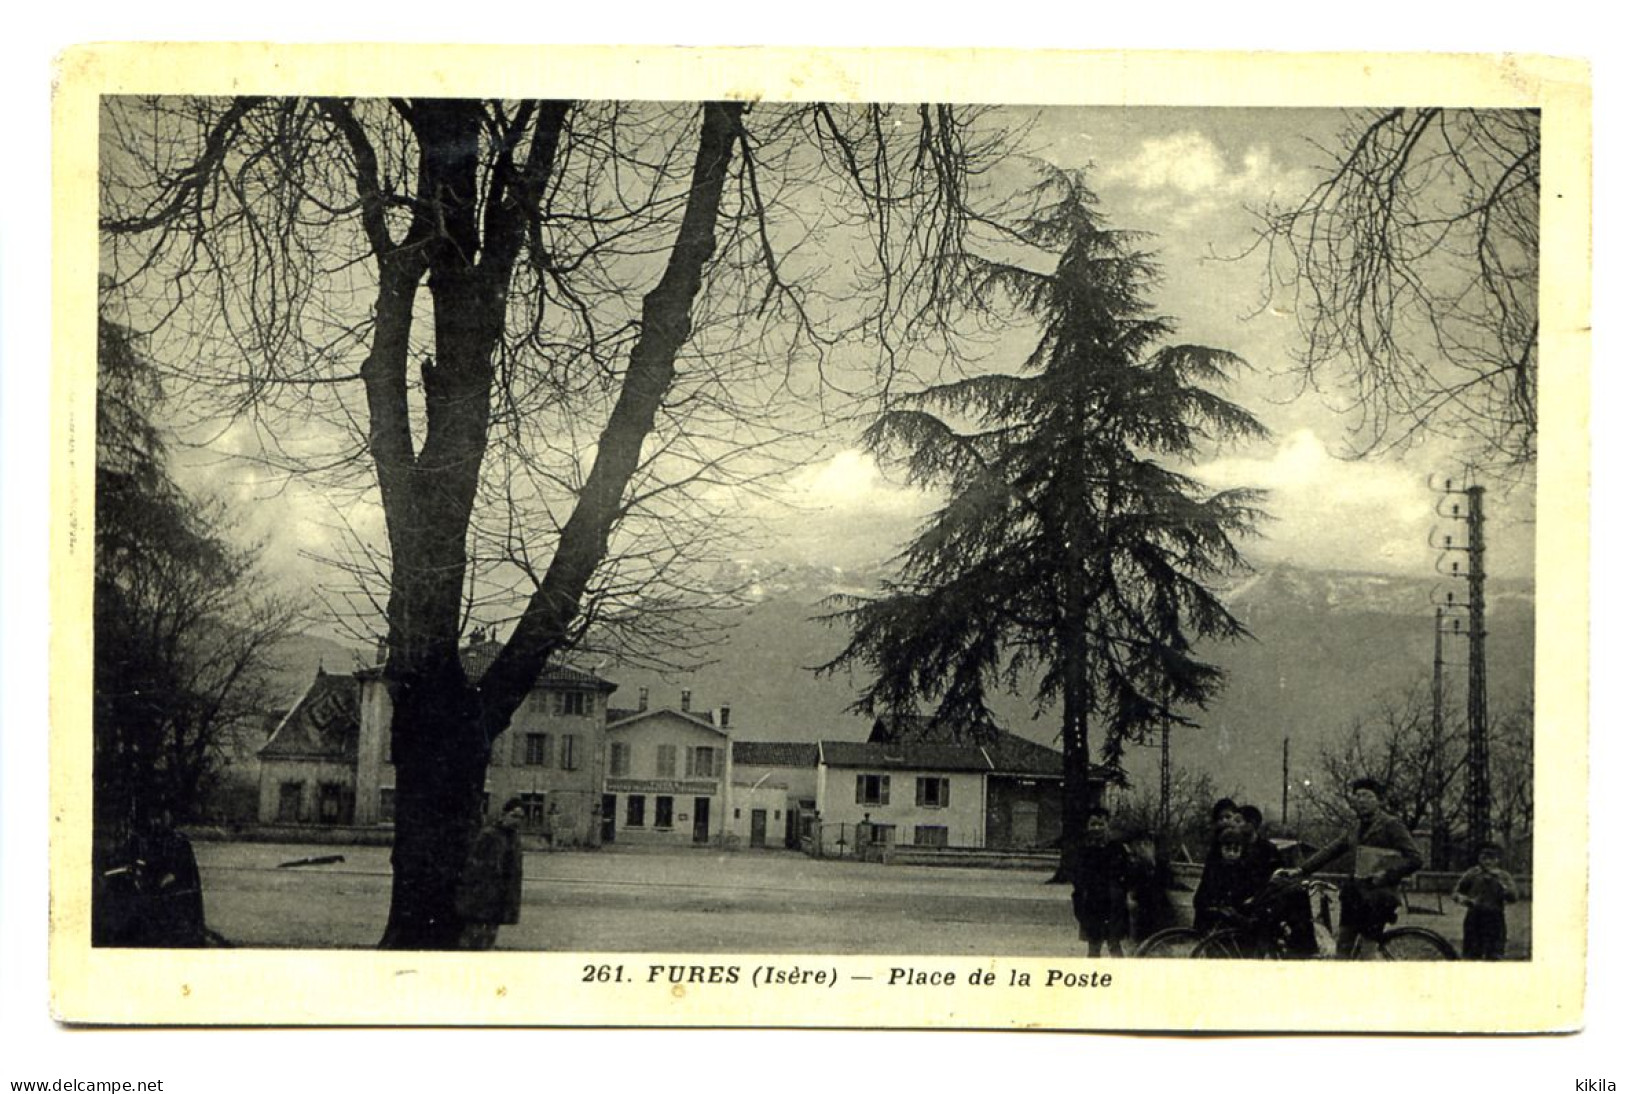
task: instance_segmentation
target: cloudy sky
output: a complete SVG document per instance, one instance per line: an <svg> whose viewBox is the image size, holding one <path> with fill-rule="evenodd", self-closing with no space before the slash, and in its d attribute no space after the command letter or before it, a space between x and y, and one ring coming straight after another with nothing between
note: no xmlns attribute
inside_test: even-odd
<svg viewBox="0 0 1625 1094"><path fill-rule="evenodd" d="M1254 208L1305 192L1343 120L1340 111L1279 109L1052 108L1038 112L1028 145L1040 158L1062 168L1092 167L1090 178L1110 224L1149 233L1164 274L1151 299L1160 312L1177 320L1179 339L1229 349L1247 359L1250 369L1225 393L1263 420L1274 436L1242 449L1214 453L1191 471L1214 487L1251 486L1268 489L1271 522L1249 552L1260 566L1282 561L1319 568L1427 573L1437 556L1426 544L1436 520L1429 478L1460 474L1449 447L1435 443L1386 460L1346 459L1353 420L1332 394L1300 394L1284 372L1299 336L1297 321L1281 302L1263 299L1262 256L1249 254ZM890 557L939 500L891 482L857 446L855 427L829 435L785 481L776 502L753 498L742 506L760 530L750 550L763 558L864 568ZM265 540L272 570L298 581L308 571L307 552L328 552L340 516L366 541L382 543L382 518L368 494L335 500L308 484L218 456L252 453L259 441L246 423L212 437L209 453L188 456L188 478L239 501L245 532ZM1490 497L1491 573L1523 579L1533 574L1533 527L1528 497ZM1017 334L995 354L1014 364L1028 349ZM1033 112L1011 110L1008 121L1030 120Z"/></svg>
<svg viewBox="0 0 1625 1094"><path fill-rule="evenodd" d="M1226 393L1271 427L1271 441L1216 454L1193 472L1214 487L1251 486L1269 489L1272 520L1250 553L1261 564L1283 561L1319 568L1427 573L1437 556L1427 545L1438 495L1428 485L1461 470L1447 444L1430 444L1388 459L1350 460L1348 442L1355 423L1334 395L1300 394L1284 372L1296 344L1297 324L1280 303L1263 300L1260 259L1242 256L1253 238L1251 209L1306 190L1342 118L1340 111L1258 109L1053 108L1043 111L1032 135L1052 163L1070 168L1093 164L1092 182L1112 225L1151 232L1165 278L1153 296L1157 309L1179 321L1179 339L1234 350L1252 366ZM888 482L868 456L846 447L809 466L787 484L798 511L780 523L786 552L808 561L864 566L887 554L932 507L934 500ZM1490 565L1498 576L1525 578L1533 575L1533 524L1529 498L1521 495L1488 499Z"/></svg>

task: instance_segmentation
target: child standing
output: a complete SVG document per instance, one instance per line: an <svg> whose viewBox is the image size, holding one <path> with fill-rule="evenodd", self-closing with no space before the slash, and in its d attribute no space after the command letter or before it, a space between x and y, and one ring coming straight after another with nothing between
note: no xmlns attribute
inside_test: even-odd
<svg viewBox="0 0 1625 1094"><path fill-rule="evenodd" d="M1123 957L1121 941L1127 928L1127 883L1131 865L1128 852L1121 842L1110 839L1109 814L1104 808L1094 807L1086 812L1083 843L1075 860L1072 898L1073 910L1079 924L1079 938L1088 941L1090 957L1100 956L1103 942L1111 956Z"/></svg>
<svg viewBox="0 0 1625 1094"><path fill-rule="evenodd" d="M1501 847L1493 842L1486 842L1479 848L1477 865L1468 869L1458 881L1451 898L1466 908L1463 927L1463 957L1469 960L1497 961L1504 957L1507 936L1505 906L1518 900L1517 890L1511 874L1501 868Z"/></svg>

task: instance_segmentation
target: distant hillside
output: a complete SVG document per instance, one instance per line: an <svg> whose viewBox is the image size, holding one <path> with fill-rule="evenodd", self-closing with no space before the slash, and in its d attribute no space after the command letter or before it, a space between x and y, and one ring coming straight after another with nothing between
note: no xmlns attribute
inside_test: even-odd
<svg viewBox="0 0 1625 1094"><path fill-rule="evenodd" d="M1310 570L1281 566L1252 575L1229 591L1228 600L1255 638L1217 648L1209 655L1229 673L1229 686L1207 711L1193 713L1202 728L1175 734L1175 765L1209 771L1221 786L1238 788L1262 803L1279 800L1282 738L1291 736L1295 768L1312 771L1319 749L1385 696L1396 694L1431 678L1434 621L1429 596L1436 580ZM753 601L709 666L682 680L633 668L605 666L600 673L621 685L611 702L631 707L640 686L649 686L654 705L677 705L680 688L691 688L696 710L730 704L737 739L861 739L868 733L868 722L846 712L862 683L845 675L819 679L809 670L840 652L845 635L815 621L822 600L833 593L869 591L878 585L875 574L738 561L721 577L745 579ZM1519 702L1533 687L1534 595L1529 586L1490 583L1488 615L1491 710ZM1042 743L1053 744L1059 715L1053 710L1035 720L1031 703L1012 695L996 703L1007 728ZM1130 776L1143 783L1155 783L1157 750L1136 748L1128 759ZM1446 658L1465 663L1465 640L1448 643Z"/></svg>
<svg viewBox="0 0 1625 1094"><path fill-rule="evenodd" d="M293 635L278 643L271 652L272 688L278 698L278 706L289 707L306 691L320 666L328 673L350 672L366 662L361 651L326 638L309 635Z"/></svg>
<svg viewBox="0 0 1625 1094"><path fill-rule="evenodd" d="M1290 735L1294 771L1313 773L1318 752L1378 701L1429 680L1433 653L1433 620L1430 593L1441 580L1310 570L1281 565L1249 576L1228 590L1227 601L1255 638L1214 649L1209 655L1229 673L1228 689L1205 711L1192 713L1202 728L1175 733L1175 765L1210 772L1221 787L1238 789L1262 804L1279 801L1282 739ZM640 687L648 687L654 706L678 706L681 688L691 689L694 710L730 705L737 740L863 740L870 725L846 711L862 682L845 674L820 679L810 670L838 654L846 635L817 621L829 595L873 592L880 584L875 572L738 559L717 568L715 587L736 591L745 604L726 640L710 653L716 662L683 678L632 667L581 663L619 685L611 705L633 707ZM1488 648L1491 714L1520 702L1533 689L1534 593L1531 586L1491 582L1488 591ZM278 685L293 702L321 664L330 672L347 671L371 657L336 642L306 635L280 646ZM1054 744L1059 715L1052 710L1035 719L1029 700L1006 695L995 706L1007 729L1044 744ZM1155 785L1157 749L1133 748L1128 760L1129 775L1142 785ZM1465 641L1451 641L1446 658L1465 663Z"/></svg>

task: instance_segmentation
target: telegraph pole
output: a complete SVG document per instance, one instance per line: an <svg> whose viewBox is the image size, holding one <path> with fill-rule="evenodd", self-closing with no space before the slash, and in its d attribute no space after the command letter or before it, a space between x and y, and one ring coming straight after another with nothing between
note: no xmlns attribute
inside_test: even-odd
<svg viewBox="0 0 1625 1094"><path fill-rule="evenodd" d="M1491 806L1489 766L1486 656L1485 542L1484 487L1472 483L1458 488L1447 478L1442 489L1446 495L1465 496L1467 513L1463 516L1460 504L1452 504L1447 515L1440 507L1439 514L1467 524L1467 545L1458 545L1452 535L1444 535L1437 569L1451 578L1467 582L1468 693L1465 807L1468 845L1474 848L1489 837ZM1453 593L1447 593L1445 606L1436 607L1434 669L1434 759L1432 780L1435 866L1440 863L1439 833L1442 829L1443 759L1441 752L1443 733L1443 639L1445 613L1461 609ZM1447 571L1443 563L1450 552L1466 553L1468 563L1464 574L1459 560L1450 561ZM1454 616L1450 633L1458 636L1462 633L1460 616Z"/></svg>
<svg viewBox="0 0 1625 1094"><path fill-rule="evenodd" d="M1281 808L1282 827L1284 831L1288 826L1289 786L1289 756L1290 736L1283 737L1282 762Z"/></svg>
<svg viewBox="0 0 1625 1094"><path fill-rule="evenodd" d="M1431 829L1430 865L1433 870L1448 870L1450 865L1449 834L1445 823L1443 798L1444 792L1444 670L1443 645L1445 608L1436 606L1432 690L1431 753L1429 768L1430 820Z"/></svg>
<svg viewBox="0 0 1625 1094"><path fill-rule="evenodd" d="M1485 547L1483 503L1484 487L1476 485L1467 488L1469 623L1467 801L1469 845L1474 849L1490 837L1490 801L1485 644L1487 633L1485 622Z"/></svg>

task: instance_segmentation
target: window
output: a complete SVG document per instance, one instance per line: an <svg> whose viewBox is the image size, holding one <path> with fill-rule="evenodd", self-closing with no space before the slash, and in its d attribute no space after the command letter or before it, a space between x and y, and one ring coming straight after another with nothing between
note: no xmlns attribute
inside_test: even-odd
<svg viewBox="0 0 1625 1094"><path fill-rule="evenodd" d="M949 804L949 779L945 777L917 777L916 782L916 793L915 802L916 806L931 808L946 808Z"/></svg>
<svg viewBox="0 0 1625 1094"><path fill-rule="evenodd" d="M676 746L669 744L657 745L657 775L663 777L674 777L676 773Z"/></svg>
<svg viewBox="0 0 1625 1094"><path fill-rule="evenodd" d="M547 693L539 690L534 690L529 695L527 699L527 707L532 711L545 714L547 707Z"/></svg>
<svg viewBox="0 0 1625 1094"><path fill-rule="evenodd" d="M555 692L553 696L553 715L558 716L586 716L594 713L594 698L591 693L580 691L568 691L564 692Z"/></svg>
<svg viewBox="0 0 1625 1094"><path fill-rule="evenodd" d="M329 825L349 824L351 820L353 793L345 785L335 782L323 782L318 785L318 806L317 810L319 823Z"/></svg>
<svg viewBox="0 0 1625 1094"><path fill-rule="evenodd" d="M688 749L686 755L686 776L691 777L701 777L705 778L716 777L716 749L708 746L696 746Z"/></svg>
<svg viewBox="0 0 1625 1094"><path fill-rule="evenodd" d="M741 819L741 809L736 807L733 811L733 816L735 820Z"/></svg>
<svg viewBox="0 0 1625 1094"><path fill-rule="evenodd" d="M577 736L573 734L567 734L562 736L560 754L560 766L562 770L571 771L578 769L577 742Z"/></svg>
<svg viewBox="0 0 1625 1094"><path fill-rule="evenodd" d="M297 823L300 819L303 794L303 783L298 781L281 782L279 789L277 821L287 823Z"/></svg>
<svg viewBox="0 0 1625 1094"><path fill-rule="evenodd" d="M625 826L629 828L639 828L645 825L645 797L641 795L630 795L627 799L627 805Z"/></svg>
<svg viewBox="0 0 1625 1094"><path fill-rule="evenodd" d="M871 775L859 774L856 778L856 803L863 805L889 805L889 775Z"/></svg>
<svg viewBox="0 0 1625 1094"><path fill-rule="evenodd" d="M395 817L395 790L391 787L380 788L379 795L378 823L393 824Z"/></svg>
<svg viewBox="0 0 1625 1094"><path fill-rule="evenodd" d="M518 795L523 809L522 825L527 828L540 828L546 815L546 794L539 792L529 792Z"/></svg>
<svg viewBox="0 0 1625 1094"><path fill-rule="evenodd" d="M610 747L609 768L609 774L615 776L626 776L630 770L630 745L626 743L612 743Z"/></svg>
<svg viewBox="0 0 1625 1094"><path fill-rule="evenodd" d="M916 846L929 847L946 847L948 843L948 830L946 826L926 825L917 825L914 829L914 842Z"/></svg>
<svg viewBox="0 0 1625 1094"><path fill-rule="evenodd" d="M525 764L535 766L551 766L552 739L550 734L540 733L528 733L525 739Z"/></svg>
<svg viewBox="0 0 1625 1094"><path fill-rule="evenodd" d="M871 824L871 838L874 843L881 844L893 844L895 837L895 826L890 824Z"/></svg>
<svg viewBox="0 0 1625 1094"><path fill-rule="evenodd" d="M673 809L674 799L670 796L656 796L654 828L671 828L673 824Z"/></svg>

